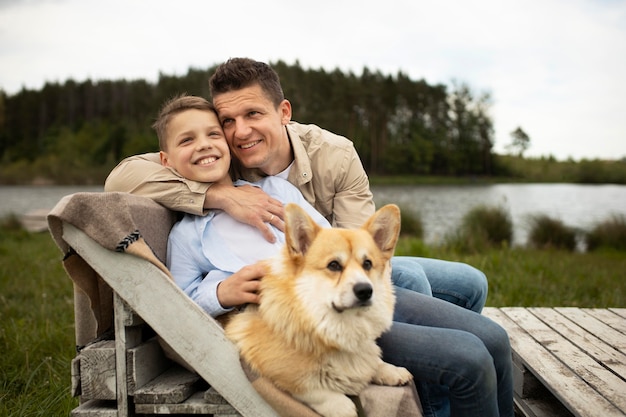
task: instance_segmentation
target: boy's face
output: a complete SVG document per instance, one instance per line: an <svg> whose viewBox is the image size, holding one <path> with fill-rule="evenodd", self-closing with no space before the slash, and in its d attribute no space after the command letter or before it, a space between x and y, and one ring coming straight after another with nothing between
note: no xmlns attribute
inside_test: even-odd
<svg viewBox="0 0 626 417"><path fill-rule="evenodd" d="M201 182L220 182L230 180L229 169L231 160L228 146L222 129L216 115L211 111L189 109L176 114L170 121L166 130L166 136L167 150L160 153L162 165L174 168L182 177Z"/></svg>
<svg viewBox="0 0 626 417"><path fill-rule="evenodd" d="M258 84L213 96L213 102L218 113L233 156L236 157L246 168L258 168L268 175L274 175L284 170L293 160L290 144L285 128L291 117L291 107L289 102L284 99L277 109Z"/></svg>

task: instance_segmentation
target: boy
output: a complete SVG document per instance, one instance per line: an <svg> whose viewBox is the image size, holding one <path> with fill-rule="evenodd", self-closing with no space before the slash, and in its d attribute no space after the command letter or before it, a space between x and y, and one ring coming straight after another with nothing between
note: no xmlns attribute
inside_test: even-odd
<svg viewBox="0 0 626 417"><path fill-rule="evenodd" d="M177 285L209 314L214 318L244 303L258 303L258 279L264 274L257 262L277 254L284 243L284 235L271 222L279 219L270 218L268 222L275 237L274 244L267 241L258 229L234 219L224 211L214 210L205 216L186 214L182 220L174 225L168 240L167 263ZM231 162L230 153L223 131L213 107L208 101L200 97L181 95L166 102L153 126L159 139L161 164L173 170L176 175L195 181L238 186L249 183L242 181L232 182L229 172ZM276 177L267 177L253 184L282 203L293 202L299 204L323 227L331 227L326 219L308 204L297 189L288 182Z"/></svg>

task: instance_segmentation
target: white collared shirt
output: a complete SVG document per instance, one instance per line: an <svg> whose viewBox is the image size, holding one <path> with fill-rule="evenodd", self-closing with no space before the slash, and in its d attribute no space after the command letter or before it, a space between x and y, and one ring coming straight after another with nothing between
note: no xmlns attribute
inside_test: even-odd
<svg viewBox="0 0 626 417"><path fill-rule="evenodd" d="M276 238L276 243L269 243L257 228L239 222L222 210L214 210L205 216L186 214L182 220L175 224L169 235L167 254L167 265L173 276L177 285L208 313L214 317L231 310L222 307L217 298L217 287L220 282L245 266L276 255L281 249L285 242L284 234L271 224L270 227ZM255 183L240 181L235 182L235 186L249 185L258 186L269 195L285 204L292 202L301 206L321 227L330 227L329 222L307 202L297 188L287 181L275 176L269 176Z"/></svg>

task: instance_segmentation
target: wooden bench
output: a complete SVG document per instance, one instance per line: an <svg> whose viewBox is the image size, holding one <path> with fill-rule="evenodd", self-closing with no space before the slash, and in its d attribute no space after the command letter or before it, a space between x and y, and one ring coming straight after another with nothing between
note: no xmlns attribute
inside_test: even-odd
<svg viewBox="0 0 626 417"><path fill-rule="evenodd" d="M138 414L202 414L216 417L249 416L276 416L275 412L257 393L242 370L237 350L224 336L220 326L186 296L180 296L181 290L155 266L134 256L106 250L70 224L64 226L64 238L93 268L104 276L114 292L114 313L115 329L114 340L95 343L83 349L73 363L73 392L81 397L81 405L71 413L76 417L99 416L126 416ZM153 337L157 333L167 343L189 346L182 358L197 370L197 374L186 371L166 358L158 342ZM209 388L203 381L208 381L218 389L220 394ZM193 345L210 347L210 354L204 349L193 349ZM169 378L168 384L159 384L163 379ZM161 301L155 305L155 298ZM118 294L124 294L123 300Z"/></svg>
<svg viewBox="0 0 626 417"><path fill-rule="evenodd" d="M525 416L541 417L554 416L599 417L626 416L626 309L546 308L531 308L509 307L505 308L486 308L484 314L503 326L508 332L512 344L514 367L514 397L517 410Z"/></svg>
<svg viewBox="0 0 626 417"><path fill-rule="evenodd" d="M64 255L64 266L74 285L75 331L79 352L72 364L72 394L80 397L80 405L71 412L73 417L117 417L191 414L218 417L267 417L281 415L293 417L320 417L313 410L278 389L270 382L248 371L242 364L236 346L225 337L222 327L177 287L163 263L167 236L175 218L171 212L148 199L121 193L79 193L62 199L47 217L51 234ZM399 387L368 386L358 397L368 417L422 417L421 409L414 384ZM165 356L164 345L181 360L176 363ZM194 371L189 371L177 363L184 363Z"/></svg>

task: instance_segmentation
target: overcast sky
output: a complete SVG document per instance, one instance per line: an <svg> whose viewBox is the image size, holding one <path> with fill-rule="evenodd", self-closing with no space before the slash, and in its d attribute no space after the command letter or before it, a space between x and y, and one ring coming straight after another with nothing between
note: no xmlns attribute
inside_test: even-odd
<svg viewBox="0 0 626 417"><path fill-rule="evenodd" d="M284 0L229 1L187 0L169 1L159 0L0 0L0 88L11 96L23 87L39 89L47 81L143 78L155 82L159 73L182 75L191 67L204 69L235 56L245 56L268 62L280 59L292 65L297 59L303 67L350 70L359 75L364 66L390 75L402 71L414 79L451 85L454 80L468 84L478 94L488 91L492 97L491 115L495 125L495 150L500 152L511 140L510 133L519 126L531 137L529 156L553 155L559 159L626 157L626 0L331 0L290 1ZM298 119L298 109L294 109L294 120Z"/></svg>

